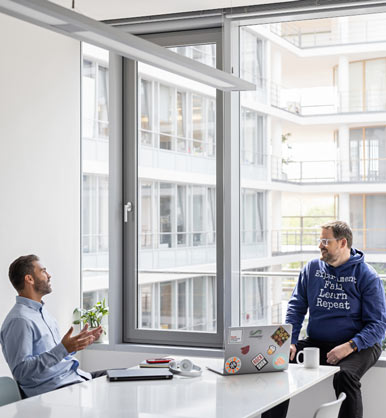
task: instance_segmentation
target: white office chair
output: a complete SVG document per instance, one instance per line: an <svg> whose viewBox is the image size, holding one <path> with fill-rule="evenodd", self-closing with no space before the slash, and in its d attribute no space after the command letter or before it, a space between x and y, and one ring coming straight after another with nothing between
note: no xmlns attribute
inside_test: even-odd
<svg viewBox="0 0 386 418"><path fill-rule="evenodd" d="M15 381L15 380L9 377L0 377L0 407L8 404L22 399L16 382Z"/></svg>
<svg viewBox="0 0 386 418"><path fill-rule="evenodd" d="M314 418L338 418L338 416L341 406L342 402L346 399L346 395L343 391L339 396L337 400L329 403L322 404L317 410L314 415Z"/></svg>

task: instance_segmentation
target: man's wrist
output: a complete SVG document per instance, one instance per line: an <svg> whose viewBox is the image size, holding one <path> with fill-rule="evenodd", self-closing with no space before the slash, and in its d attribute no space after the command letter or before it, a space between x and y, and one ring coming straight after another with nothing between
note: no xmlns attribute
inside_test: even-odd
<svg viewBox="0 0 386 418"><path fill-rule="evenodd" d="M348 344L349 344L353 352L358 351L358 348L354 340L349 340Z"/></svg>

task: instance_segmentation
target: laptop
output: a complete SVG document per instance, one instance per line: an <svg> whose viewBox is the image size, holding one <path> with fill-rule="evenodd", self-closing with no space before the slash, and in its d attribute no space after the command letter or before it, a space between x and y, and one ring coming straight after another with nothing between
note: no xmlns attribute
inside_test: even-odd
<svg viewBox="0 0 386 418"><path fill-rule="evenodd" d="M210 370L225 376L229 375L285 371L288 367L291 339L292 325L288 324L282 324L280 325L259 326L237 327L230 327L226 330L223 366L218 368L214 367L206 367Z"/></svg>
<svg viewBox="0 0 386 418"><path fill-rule="evenodd" d="M109 381L121 381L144 380L154 380L173 379L173 374L167 369L154 369L135 368L131 369L117 369L107 370L107 376Z"/></svg>

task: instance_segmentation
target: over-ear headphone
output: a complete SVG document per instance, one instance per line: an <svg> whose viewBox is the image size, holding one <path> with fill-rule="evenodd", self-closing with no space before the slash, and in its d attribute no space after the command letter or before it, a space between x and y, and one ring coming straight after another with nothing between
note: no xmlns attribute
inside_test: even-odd
<svg viewBox="0 0 386 418"><path fill-rule="evenodd" d="M184 360L178 361L173 360L169 364L169 370L174 374L189 377L197 377L201 375L202 371L201 367L198 366L193 364L191 360L187 359L182 359Z"/></svg>

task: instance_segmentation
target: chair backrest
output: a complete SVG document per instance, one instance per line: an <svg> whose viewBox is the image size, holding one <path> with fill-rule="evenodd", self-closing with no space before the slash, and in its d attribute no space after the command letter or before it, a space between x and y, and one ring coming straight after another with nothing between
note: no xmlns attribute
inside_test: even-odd
<svg viewBox="0 0 386 418"><path fill-rule="evenodd" d="M314 418L338 418L338 416L341 406L342 402L346 399L346 395L343 391L339 396L337 400L329 403L322 404L317 410L314 415Z"/></svg>
<svg viewBox="0 0 386 418"><path fill-rule="evenodd" d="M14 379L13 379L9 377L0 377L0 406L3 406L16 401L21 400L21 397L17 384Z"/></svg>

